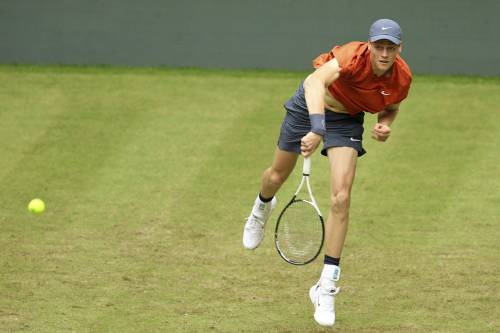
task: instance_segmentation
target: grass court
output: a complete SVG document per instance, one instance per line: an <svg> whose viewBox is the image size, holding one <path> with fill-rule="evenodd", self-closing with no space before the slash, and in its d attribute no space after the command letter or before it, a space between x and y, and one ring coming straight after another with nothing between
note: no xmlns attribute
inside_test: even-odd
<svg viewBox="0 0 500 333"><path fill-rule="evenodd" d="M320 275L322 260L300 268L285 263L275 252L272 234L277 214L271 218L264 243L252 253L243 249L241 242L243 224L259 188L261 172L270 164L283 114L283 102L290 97L306 74L301 72L138 69L104 67L56 67L0 66L0 332L274 332L278 333L321 332L371 333L416 332L500 332L500 78L416 76L409 96L393 126L392 138L382 144L368 138L375 116L366 115L365 147L369 154L359 159L351 206L350 227L342 259L341 292L336 300L337 322L334 330L316 326L307 291ZM318 152L313 156L312 187L324 215L328 209L328 162ZM301 171L299 167L279 193L277 211L281 210L295 188ZM30 199L40 196L48 207L43 215L33 216L26 209Z"/></svg>

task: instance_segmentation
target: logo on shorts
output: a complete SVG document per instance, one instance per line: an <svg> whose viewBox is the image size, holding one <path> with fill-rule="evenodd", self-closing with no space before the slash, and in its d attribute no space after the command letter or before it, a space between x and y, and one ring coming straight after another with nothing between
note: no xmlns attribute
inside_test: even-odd
<svg viewBox="0 0 500 333"><path fill-rule="evenodd" d="M349 139L354 142L360 142L361 140L360 139L356 139L352 137Z"/></svg>
<svg viewBox="0 0 500 333"><path fill-rule="evenodd" d="M384 90L383 89L380 93L385 96L389 96L391 94L389 93Z"/></svg>

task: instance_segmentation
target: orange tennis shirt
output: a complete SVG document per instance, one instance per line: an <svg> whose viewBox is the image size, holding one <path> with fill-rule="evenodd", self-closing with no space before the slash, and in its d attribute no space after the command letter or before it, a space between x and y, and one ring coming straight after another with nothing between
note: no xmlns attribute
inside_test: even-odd
<svg viewBox="0 0 500 333"><path fill-rule="evenodd" d="M370 58L370 53L367 42L351 42L341 46L336 46L328 53L322 54L313 60L313 67L317 68L332 59L336 58L341 68L340 75L338 79L331 84L328 88L332 96L345 107L350 114L355 114L361 112L377 113L383 110L389 105L399 103L407 97L412 79L411 70L404 60L398 55L393 65L392 72L389 77L384 75L379 77L373 73Z"/></svg>

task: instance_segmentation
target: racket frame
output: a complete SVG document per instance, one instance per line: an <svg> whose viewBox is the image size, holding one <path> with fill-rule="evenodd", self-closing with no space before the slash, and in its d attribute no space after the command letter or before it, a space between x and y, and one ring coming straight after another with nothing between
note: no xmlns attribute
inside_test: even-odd
<svg viewBox="0 0 500 333"><path fill-rule="evenodd" d="M314 197L312 191L310 183L310 179L311 161L309 157L304 157L302 177L300 183L295 192L292 198L284 208L281 212L277 220L275 230L275 246L277 251L282 259L291 264L300 266L301 265L305 265L315 260L321 252L324 243L325 233L324 220L320 210ZM309 259L303 262L296 261L288 258L282 251L279 246L278 233L279 225L282 217L288 207L295 203L301 201L306 202L312 206L315 210L318 215L321 226L322 231L321 242L315 255ZM297 199L298 194L300 193L302 189L304 184L306 184L307 191L309 196L309 200L301 199Z"/></svg>

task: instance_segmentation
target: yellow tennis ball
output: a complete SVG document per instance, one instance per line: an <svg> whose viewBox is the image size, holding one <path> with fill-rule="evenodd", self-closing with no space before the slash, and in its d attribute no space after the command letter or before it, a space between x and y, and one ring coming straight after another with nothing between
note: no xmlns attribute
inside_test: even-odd
<svg viewBox="0 0 500 333"><path fill-rule="evenodd" d="M31 200L28 206L28 209L31 213L36 214L40 214L44 212L45 208L45 203L40 199L36 198L36 199Z"/></svg>

